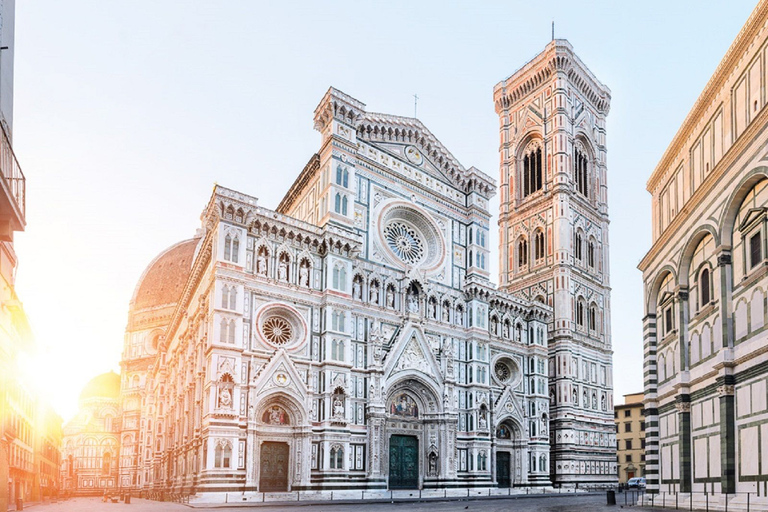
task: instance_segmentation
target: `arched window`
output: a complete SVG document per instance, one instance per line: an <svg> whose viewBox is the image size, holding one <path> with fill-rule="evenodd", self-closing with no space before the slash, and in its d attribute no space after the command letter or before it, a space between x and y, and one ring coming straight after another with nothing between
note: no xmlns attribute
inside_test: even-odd
<svg viewBox="0 0 768 512"><path fill-rule="evenodd" d="M581 148L577 147L574 150L574 178L575 188L578 193L588 198L588 160L584 152Z"/></svg>
<svg viewBox="0 0 768 512"><path fill-rule="evenodd" d="M220 324L220 336L219 338L221 343L227 343L229 327L229 323L227 319L223 318L222 317Z"/></svg>
<svg viewBox="0 0 768 512"><path fill-rule="evenodd" d="M230 443L227 441L221 441L216 445L215 452L215 468L230 468L230 464L232 453L232 449Z"/></svg>
<svg viewBox="0 0 768 512"><path fill-rule="evenodd" d="M528 261L528 246L526 238L521 238L518 242L518 268L521 268L527 265Z"/></svg>
<svg viewBox="0 0 768 512"><path fill-rule="evenodd" d="M708 268L703 268L700 273L699 284L700 308L702 308L710 303L711 299L711 285L710 272Z"/></svg>
<svg viewBox="0 0 768 512"><path fill-rule="evenodd" d="M542 176L542 153L541 148L538 143L532 143L528 148L523 158L522 181L522 185L521 189L523 198L541 189L543 181Z"/></svg>
<svg viewBox="0 0 768 512"><path fill-rule="evenodd" d="M106 475L110 474L112 465L112 454L108 451L103 454L102 461L102 474Z"/></svg>
<svg viewBox="0 0 768 512"><path fill-rule="evenodd" d="M342 340L333 339L332 342L331 358L336 361L345 361L344 345L344 341Z"/></svg>
<svg viewBox="0 0 768 512"><path fill-rule="evenodd" d="M224 308L228 308L229 304L229 287L227 286L223 286L222 289L222 296L221 307Z"/></svg>
<svg viewBox="0 0 768 512"><path fill-rule="evenodd" d="M330 455L330 469L343 469L343 447L336 445L331 448Z"/></svg>
<svg viewBox="0 0 768 512"><path fill-rule="evenodd" d="M231 258L232 246L231 247L232 241L231 237L228 233L225 237L224 252L224 259L226 260L230 260Z"/></svg>
<svg viewBox="0 0 768 512"><path fill-rule="evenodd" d="M545 254L544 235L543 231L540 230L535 233L534 240L534 249L535 259L537 262L543 259Z"/></svg>
<svg viewBox="0 0 768 512"><path fill-rule="evenodd" d="M588 244L588 253L587 255L588 265L591 269L595 267L595 245L594 241L590 240Z"/></svg>
<svg viewBox="0 0 768 512"><path fill-rule="evenodd" d="M582 237L580 232L577 232L574 239L574 254L577 261L582 262Z"/></svg>
<svg viewBox="0 0 768 512"><path fill-rule="evenodd" d="M333 273L333 288L342 291L346 291L346 267L342 264L338 264L334 266Z"/></svg>
<svg viewBox="0 0 768 512"><path fill-rule="evenodd" d="M334 210L337 213L341 213L341 194L337 193L335 197L335 201Z"/></svg>
<svg viewBox="0 0 768 512"><path fill-rule="evenodd" d="M594 304L590 307L589 316L589 330L592 331L596 331L597 317L597 308Z"/></svg>
<svg viewBox="0 0 768 512"><path fill-rule="evenodd" d="M577 300L576 309L576 322L579 327L584 327L584 302L581 300Z"/></svg>
<svg viewBox="0 0 768 512"><path fill-rule="evenodd" d="M235 263L239 262L238 261L239 247L239 241L238 237L234 237L232 243L232 253L231 258L230 260Z"/></svg>
<svg viewBox="0 0 768 512"><path fill-rule="evenodd" d="M234 286L230 288L229 297L229 309L234 310L236 309L237 294L237 290Z"/></svg>
<svg viewBox="0 0 768 512"><path fill-rule="evenodd" d="M348 201L346 196L343 196L342 201L342 206L341 213L346 216L348 208L347 207Z"/></svg>

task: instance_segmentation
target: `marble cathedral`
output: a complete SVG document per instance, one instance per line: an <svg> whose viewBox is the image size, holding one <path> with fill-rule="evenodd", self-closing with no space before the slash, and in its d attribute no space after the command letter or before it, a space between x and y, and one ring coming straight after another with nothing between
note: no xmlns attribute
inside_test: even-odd
<svg viewBox="0 0 768 512"><path fill-rule="evenodd" d="M323 141L275 210L263 208L255 197L217 185L205 207L198 235L164 250L145 270L131 301L122 365L121 488L192 493L343 489L409 489L532 486L616 481L612 414L605 167L605 121L610 95L562 40L555 40L536 58L495 88L494 95L501 122L501 271L499 288L489 280L491 214L488 201L496 194L496 181L474 167L464 167L418 119L368 112L363 103L331 87L315 109L314 121Z"/></svg>

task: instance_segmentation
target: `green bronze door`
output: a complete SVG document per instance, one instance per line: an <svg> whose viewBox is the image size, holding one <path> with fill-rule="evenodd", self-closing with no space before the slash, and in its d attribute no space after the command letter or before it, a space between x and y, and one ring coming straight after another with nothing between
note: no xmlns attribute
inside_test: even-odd
<svg viewBox="0 0 768 512"><path fill-rule="evenodd" d="M260 468L260 476L259 491L264 492L281 492L288 491L289 447L287 443L273 442L264 442L261 447Z"/></svg>
<svg viewBox="0 0 768 512"><path fill-rule="evenodd" d="M418 453L418 439L413 436L394 435L390 438L389 483L390 489L418 489L418 479L419 464Z"/></svg>
<svg viewBox="0 0 768 512"><path fill-rule="evenodd" d="M498 487L503 488L507 488L511 487L511 477L510 452L496 452L496 471Z"/></svg>

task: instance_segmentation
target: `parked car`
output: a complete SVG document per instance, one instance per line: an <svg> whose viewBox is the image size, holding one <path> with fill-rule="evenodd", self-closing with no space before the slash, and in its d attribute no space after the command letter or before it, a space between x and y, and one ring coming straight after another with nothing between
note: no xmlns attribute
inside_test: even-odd
<svg viewBox="0 0 768 512"><path fill-rule="evenodd" d="M627 485L627 489L645 489L646 485L646 479L643 477L635 477L628 480Z"/></svg>

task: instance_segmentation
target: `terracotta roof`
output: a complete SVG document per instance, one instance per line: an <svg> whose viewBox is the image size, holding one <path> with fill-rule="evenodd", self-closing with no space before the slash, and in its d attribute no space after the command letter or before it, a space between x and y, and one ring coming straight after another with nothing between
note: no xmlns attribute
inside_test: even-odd
<svg viewBox="0 0 768 512"><path fill-rule="evenodd" d="M83 389L80 395L80 400L92 398L118 398L120 393L120 377L115 372L111 371L97 376L90 381Z"/></svg>
<svg viewBox="0 0 768 512"><path fill-rule="evenodd" d="M144 272L137 285L132 302L132 309L137 310L177 303L190 273L195 251L200 238L194 238L176 244L165 250L153 260Z"/></svg>

